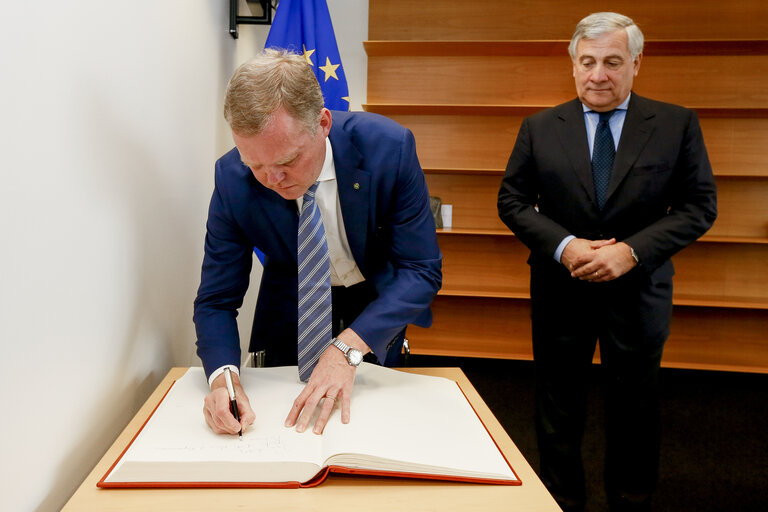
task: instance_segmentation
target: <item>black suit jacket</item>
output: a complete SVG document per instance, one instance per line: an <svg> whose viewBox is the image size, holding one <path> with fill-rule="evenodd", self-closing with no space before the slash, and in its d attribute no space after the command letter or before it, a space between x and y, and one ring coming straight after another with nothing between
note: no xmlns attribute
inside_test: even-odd
<svg viewBox="0 0 768 512"><path fill-rule="evenodd" d="M634 308L636 312L625 311L627 315L639 315L644 310L671 308L672 255L697 239L712 225L716 216L716 187L696 114L689 109L644 98L632 93L615 159L606 203L602 212L597 206L592 177L589 148L581 101L577 99L536 114L523 121L499 191L498 206L500 217L531 251L530 263L534 277L538 274L546 277L544 289L536 292L564 293L568 290L576 290L565 267L553 258L559 244L568 235L589 239L617 239L633 247L640 258L640 265L602 289L623 294L641 294L646 308ZM653 287L659 284L669 289L668 293L659 294ZM623 301L615 301L615 308L622 308ZM659 332L669 327L659 325ZM664 322L662 314L656 322Z"/></svg>

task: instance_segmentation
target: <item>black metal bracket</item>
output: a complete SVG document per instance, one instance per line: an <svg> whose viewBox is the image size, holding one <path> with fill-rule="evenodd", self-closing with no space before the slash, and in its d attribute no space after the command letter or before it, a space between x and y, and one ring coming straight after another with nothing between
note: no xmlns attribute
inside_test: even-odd
<svg viewBox="0 0 768 512"><path fill-rule="evenodd" d="M229 34L235 39L239 38L238 25L241 24L272 25L274 7L270 0L255 0L247 1L247 3L256 3L260 4L262 11L262 16L238 16L238 0L230 0L230 19Z"/></svg>

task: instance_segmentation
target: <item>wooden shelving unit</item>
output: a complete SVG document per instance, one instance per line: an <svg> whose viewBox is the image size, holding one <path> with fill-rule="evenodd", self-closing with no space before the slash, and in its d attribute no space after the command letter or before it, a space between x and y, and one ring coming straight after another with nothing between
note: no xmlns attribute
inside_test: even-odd
<svg viewBox="0 0 768 512"><path fill-rule="evenodd" d="M389 116L412 130L431 194L454 206L452 228L437 231L444 258L444 286L434 303L435 323L431 329L408 328L412 352L422 354L531 359L528 249L497 219L496 194L522 118L575 97L567 46L575 22L586 13L601 10L597 2L575 5L564 0L529 2L482 0L470 3L434 1L370 0L370 39L365 45L369 58L367 110ZM709 0L698 4L696 15L661 2L619 2L611 8L633 17L646 34L645 56L634 89L641 95L686 106L698 112L718 187L718 221L704 237L672 258L676 267L673 322L662 365L673 367L768 372L768 38L768 8L763 1L749 0L731 6Z"/></svg>

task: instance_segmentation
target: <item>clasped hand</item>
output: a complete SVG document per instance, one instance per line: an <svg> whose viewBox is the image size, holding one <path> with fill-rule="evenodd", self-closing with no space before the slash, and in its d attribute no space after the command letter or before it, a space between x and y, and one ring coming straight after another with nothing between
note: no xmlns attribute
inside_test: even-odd
<svg viewBox="0 0 768 512"><path fill-rule="evenodd" d="M561 261L571 273L571 277L590 282L605 282L613 280L623 275L637 265L631 254L631 248L624 242L616 242L615 238L607 240L589 240L576 238L570 241L566 246L561 257Z"/></svg>

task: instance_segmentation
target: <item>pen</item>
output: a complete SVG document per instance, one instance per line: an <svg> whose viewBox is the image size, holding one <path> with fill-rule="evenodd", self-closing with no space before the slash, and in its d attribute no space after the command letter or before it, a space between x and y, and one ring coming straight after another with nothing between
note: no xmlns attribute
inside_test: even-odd
<svg viewBox="0 0 768 512"><path fill-rule="evenodd" d="M230 400L230 408L232 413L237 421L239 422L240 420L239 410L237 404L230 369L226 367L224 371L226 386L229 394ZM242 427L239 432L239 436L242 441Z"/></svg>

